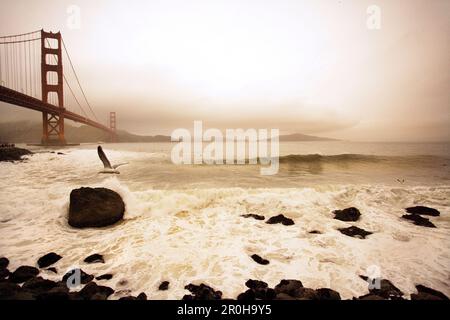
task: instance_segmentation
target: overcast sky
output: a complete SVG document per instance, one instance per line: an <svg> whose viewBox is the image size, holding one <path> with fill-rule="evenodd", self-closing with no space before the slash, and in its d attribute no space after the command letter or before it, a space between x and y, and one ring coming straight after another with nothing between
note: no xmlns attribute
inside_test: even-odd
<svg viewBox="0 0 450 320"><path fill-rule="evenodd" d="M233 128L278 128L284 133L298 132L352 140L411 141L450 140L450 0L309 0L220 1L216 0L77 1L23 0L8 1L2 0L0 6L0 35L15 34L44 28L49 31L61 31L86 93L99 118L106 119L109 111L117 111L118 128L141 134L168 134L177 127L191 128L194 120L204 120L204 127ZM0 103L1 122L19 119L41 119L39 113ZM373 4L381 9L381 30L367 28L367 8ZM74 22L67 10L72 4L80 8L81 28L69 28L68 22Z"/></svg>

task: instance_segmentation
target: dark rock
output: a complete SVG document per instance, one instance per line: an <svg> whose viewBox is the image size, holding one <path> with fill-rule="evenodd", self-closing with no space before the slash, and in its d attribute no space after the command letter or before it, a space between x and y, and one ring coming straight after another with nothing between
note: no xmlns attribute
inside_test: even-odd
<svg viewBox="0 0 450 320"><path fill-rule="evenodd" d="M61 281L62 282L57 282L55 286L49 290L38 295L37 296L37 300L69 300L70 294L69 295L69 290L66 285L66 283Z"/></svg>
<svg viewBox="0 0 450 320"><path fill-rule="evenodd" d="M23 289L29 292L35 296L46 293L47 292L55 287L56 287L57 283L53 281L45 279L41 277L34 277L27 281L23 284L22 289Z"/></svg>
<svg viewBox="0 0 450 320"><path fill-rule="evenodd" d="M308 233L312 234L321 234L321 232L317 230L313 230Z"/></svg>
<svg viewBox="0 0 450 320"><path fill-rule="evenodd" d="M405 209L408 213L416 215L422 215L435 216L439 216L440 214L440 212L438 210L424 206L416 206L414 207L410 207Z"/></svg>
<svg viewBox="0 0 450 320"><path fill-rule="evenodd" d="M262 281L249 279L245 284L248 288L253 289L263 289L268 287L268 285L267 283Z"/></svg>
<svg viewBox="0 0 450 320"><path fill-rule="evenodd" d="M5 279L10 276L10 273L8 269L4 268L5 269L0 269L0 280L3 279Z"/></svg>
<svg viewBox="0 0 450 320"><path fill-rule="evenodd" d="M67 280L77 272L79 271L80 275L79 283L82 284L86 284L90 282L94 279L94 276L86 273L83 270L79 269L74 269L69 271L63 276L62 281L67 284Z"/></svg>
<svg viewBox="0 0 450 320"><path fill-rule="evenodd" d="M113 275L111 274L105 274L101 275L95 278L97 280L108 280L112 279Z"/></svg>
<svg viewBox="0 0 450 320"><path fill-rule="evenodd" d="M87 285L82 288L79 292L79 296L83 298L83 300L92 300L93 298L96 300L106 300L110 295L114 293L114 291L112 288L104 286L100 286L98 285L94 282L89 282Z"/></svg>
<svg viewBox="0 0 450 320"><path fill-rule="evenodd" d="M125 209L125 205L120 195L113 191L105 188L82 188L72 190L70 195L69 216L69 226L80 228L93 227L102 227L111 225L123 219Z"/></svg>
<svg viewBox="0 0 450 320"><path fill-rule="evenodd" d="M222 296L222 292L220 291L216 291L212 288L202 283L202 284L198 285L190 284L184 287L188 290L193 294L190 298L187 294L183 299L183 301L185 297L188 300L192 298L194 300L220 300Z"/></svg>
<svg viewBox="0 0 450 320"><path fill-rule="evenodd" d="M337 229L343 234L352 237L363 239L365 239L365 237L373 233L362 229L355 226L352 226L347 228L343 228Z"/></svg>
<svg viewBox="0 0 450 320"><path fill-rule="evenodd" d="M379 296L385 299L397 300L401 300L403 295L403 292L401 291L392 284L389 280L383 279L379 279L379 288L373 288L368 290L370 294ZM369 282L369 278L365 276L360 276L364 281Z"/></svg>
<svg viewBox="0 0 450 320"><path fill-rule="evenodd" d="M359 297L359 298L353 300L386 300L382 297L374 294L370 294L371 293L364 295Z"/></svg>
<svg viewBox="0 0 450 320"><path fill-rule="evenodd" d="M279 284L276 285L274 289L277 296L278 298L278 294L282 293L288 295L292 297L300 297L301 295L300 289L302 289L303 285L301 281L297 280L281 280Z"/></svg>
<svg viewBox="0 0 450 320"><path fill-rule="evenodd" d="M52 252L45 255L38 259L38 264L39 268L45 268L57 262L58 261L62 258L61 256L53 252Z"/></svg>
<svg viewBox="0 0 450 320"><path fill-rule="evenodd" d="M249 289L244 292L239 294L237 298L237 300L244 301L252 301L256 299L254 291L251 289Z"/></svg>
<svg viewBox="0 0 450 320"><path fill-rule="evenodd" d="M169 281L163 281L159 286L158 290L168 290L169 284L170 284Z"/></svg>
<svg viewBox="0 0 450 320"><path fill-rule="evenodd" d="M417 285L416 288L419 292L416 294L411 294L411 300L449 300L449 298L441 292L427 287L422 285Z"/></svg>
<svg viewBox="0 0 450 320"><path fill-rule="evenodd" d="M22 290L20 286L15 283L14 283L7 281L3 281L5 282L0 282L0 300L13 299L15 298L13 297Z"/></svg>
<svg viewBox="0 0 450 320"><path fill-rule="evenodd" d="M140 293L137 297L131 296L127 296L119 298L119 300L147 300L147 296L144 292Z"/></svg>
<svg viewBox="0 0 450 320"><path fill-rule="evenodd" d="M9 280L15 283L21 283L26 281L38 275L39 274L39 270L37 268L29 266L21 266L18 268L10 275Z"/></svg>
<svg viewBox="0 0 450 320"><path fill-rule="evenodd" d="M84 259L84 262L89 263L105 263L105 262L102 255L98 254L92 254Z"/></svg>
<svg viewBox="0 0 450 320"><path fill-rule="evenodd" d="M19 161L23 160L21 156L33 154L32 153L32 152L26 149L19 148L13 147L4 147L0 148L0 162L3 161Z"/></svg>
<svg viewBox="0 0 450 320"><path fill-rule="evenodd" d="M327 288L319 288L321 289L316 289L316 293L318 301L319 300L341 300L340 294L337 292L331 289Z"/></svg>
<svg viewBox="0 0 450 320"><path fill-rule="evenodd" d="M252 292L253 293L247 292L245 292L241 294L241 299L246 299L250 300L254 299L271 300L275 298L276 294L274 290L275 289L268 288L268 284L267 283L262 281L249 279L245 284Z"/></svg>
<svg viewBox="0 0 450 320"><path fill-rule="evenodd" d="M274 224L281 223L286 226L293 225L294 225L294 221L291 219L286 217L282 214L280 214L278 215L270 218L265 222L268 224Z"/></svg>
<svg viewBox="0 0 450 320"><path fill-rule="evenodd" d="M414 221L414 224L420 226L432 228L436 228L436 226L426 218L424 218L418 215L412 214L408 215L403 215L402 218L405 219L409 220Z"/></svg>
<svg viewBox="0 0 450 320"><path fill-rule="evenodd" d="M0 260L0 269L4 269L8 267L9 263L9 260L5 257L1 257Z"/></svg>
<svg viewBox="0 0 450 320"><path fill-rule="evenodd" d="M49 267L51 268L47 268L46 270L52 272L56 274L57 273L57 269L54 267Z"/></svg>
<svg viewBox="0 0 450 320"><path fill-rule="evenodd" d="M309 288L300 288L298 291L298 295L296 298L300 300L318 300L318 298L316 290Z"/></svg>
<svg viewBox="0 0 450 320"><path fill-rule="evenodd" d="M142 292L137 296L137 300L147 300L147 295L143 292Z"/></svg>
<svg viewBox="0 0 450 320"><path fill-rule="evenodd" d="M350 207L342 210L336 210L332 212L335 214L334 220L335 219L337 219L343 221L357 221L361 215L359 210L358 209L354 207Z"/></svg>
<svg viewBox="0 0 450 320"><path fill-rule="evenodd" d="M275 300L297 300L297 299L287 294L283 293L278 293L275 298Z"/></svg>
<svg viewBox="0 0 450 320"><path fill-rule="evenodd" d="M263 258L256 254L252 254L254 255L251 255L251 257L253 260L259 264L264 265L266 265L270 263L269 261Z"/></svg>
<svg viewBox="0 0 450 320"><path fill-rule="evenodd" d="M261 215L253 214L243 214L245 215L241 215L241 217L248 218L253 218L257 220L265 220L265 217Z"/></svg>
<svg viewBox="0 0 450 320"><path fill-rule="evenodd" d="M57 155L65 155L65 153L59 152L57 152Z"/></svg>

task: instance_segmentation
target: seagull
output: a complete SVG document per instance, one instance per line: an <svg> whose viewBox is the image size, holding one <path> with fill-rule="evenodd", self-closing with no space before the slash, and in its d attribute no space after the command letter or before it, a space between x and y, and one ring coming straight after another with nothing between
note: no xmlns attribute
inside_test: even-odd
<svg viewBox="0 0 450 320"><path fill-rule="evenodd" d="M118 167L129 163L122 163L112 166L105 154L101 146L98 146L97 150L98 152L99 157L102 162L104 166L104 170L99 172L100 173L105 173L120 174L120 172L116 170Z"/></svg>

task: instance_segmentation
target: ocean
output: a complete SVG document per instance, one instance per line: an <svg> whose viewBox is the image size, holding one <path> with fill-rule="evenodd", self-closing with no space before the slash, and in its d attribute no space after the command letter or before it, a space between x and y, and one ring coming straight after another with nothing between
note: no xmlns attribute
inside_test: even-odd
<svg viewBox="0 0 450 320"><path fill-rule="evenodd" d="M97 281L116 290L112 298L145 292L150 299L179 299L189 292L183 287L190 283L204 283L223 292L223 298L234 298L246 289L244 283L249 279L263 280L273 287L282 279L299 279L308 288L328 287L339 292L345 300L368 293L368 284L358 276L367 275L375 265L382 278L389 280L407 295L416 292L414 285L422 284L450 295L450 143L363 143L339 141L318 142L280 142L280 172L271 176L260 176L260 165L173 165L170 158L172 143L103 144L103 148L112 163L129 162L119 168L120 175L98 174L103 167L97 155L96 144L88 144L60 149L26 147L36 153L23 162L0 163L0 255L10 258L12 270L21 265L35 265L38 258L52 250L64 257L56 264L58 275L44 270L44 276L56 281L68 270L77 267L96 276L107 273L115 275L111 280ZM126 205L125 221L111 227L96 229L73 229L67 223L70 190L83 186L111 188L121 195ZM424 228L401 218L405 208L417 205L429 206L439 210L441 215L430 219L438 228ZM334 219L332 210L356 206L363 214L358 222L345 222ZM294 220L294 225L269 224L250 218L242 218L242 214L259 214L267 218L281 214ZM337 229L352 225L374 232L365 239L354 238L341 234ZM93 253L102 253L105 258L105 264L85 264L82 259ZM254 253L270 260L269 265L258 265L250 257ZM169 291L159 291L158 287L162 281L170 281ZM64 152L59 155L48 151Z"/></svg>

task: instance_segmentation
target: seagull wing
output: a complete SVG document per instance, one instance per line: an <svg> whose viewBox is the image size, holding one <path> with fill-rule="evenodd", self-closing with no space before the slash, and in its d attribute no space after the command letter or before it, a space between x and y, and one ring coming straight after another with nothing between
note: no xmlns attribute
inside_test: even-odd
<svg viewBox="0 0 450 320"><path fill-rule="evenodd" d="M112 169L111 165L104 152L101 146L98 146L97 150L98 152L99 157L103 164L105 169Z"/></svg>
<svg viewBox="0 0 450 320"><path fill-rule="evenodd" d="M127 165L129 163L119 163L121 164L113 165L113 169L117 169L118 167L123 165Z"/></svg>

